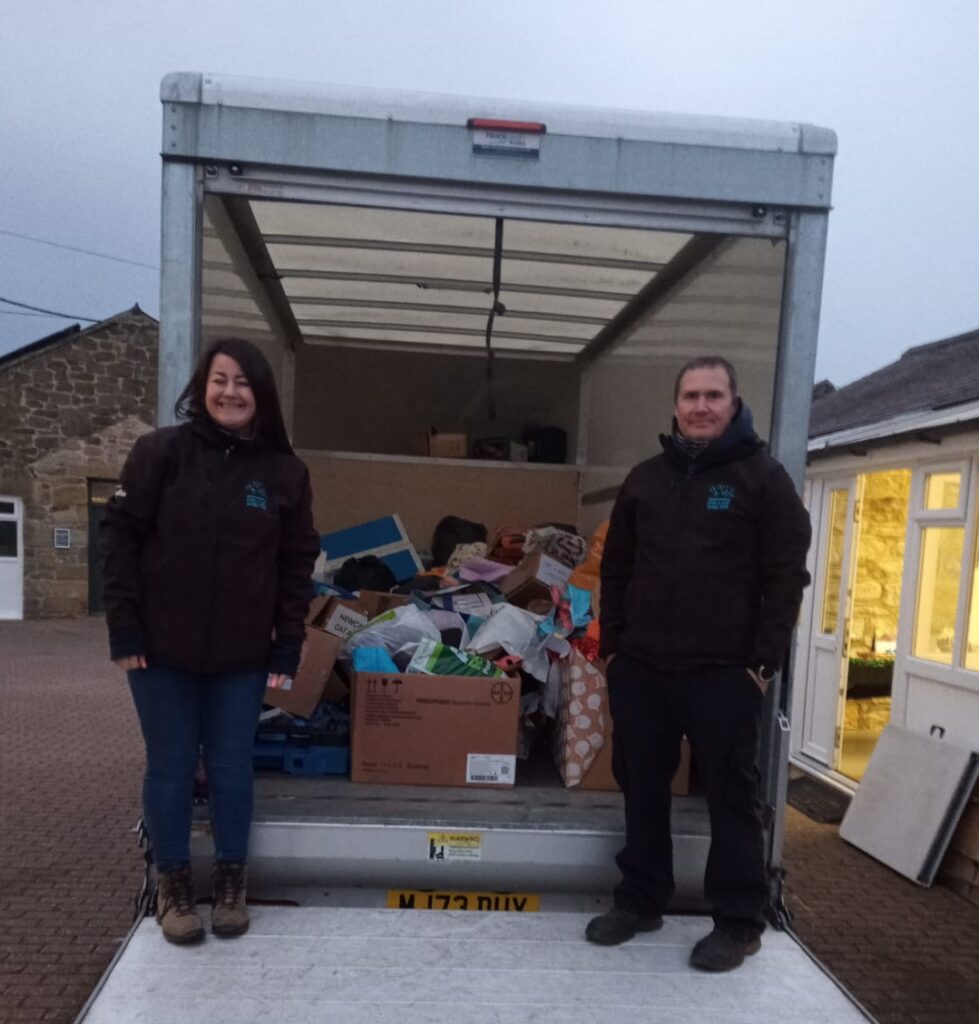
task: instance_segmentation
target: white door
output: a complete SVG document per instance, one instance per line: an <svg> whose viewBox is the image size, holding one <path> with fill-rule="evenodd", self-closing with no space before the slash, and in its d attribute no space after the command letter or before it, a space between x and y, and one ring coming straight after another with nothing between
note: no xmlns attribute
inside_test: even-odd
<svg viewBox="0 0 979 1024"><path fill-rule="evenodd" d="M821 494L814 487L813 518L816 528L815 577L813 583L813 608L805 693L802 752L830 768L838 766L839 730L844 707L843 692L847 655L847 626L851 593L851 572L855 489L853 477L820 482Z"/></svg>
<svg viewBox="0 0 979 1024"><path fill-rule="evenodd" d="M23 504L19 498L0 496L0 619L23 619Z"/></svg>

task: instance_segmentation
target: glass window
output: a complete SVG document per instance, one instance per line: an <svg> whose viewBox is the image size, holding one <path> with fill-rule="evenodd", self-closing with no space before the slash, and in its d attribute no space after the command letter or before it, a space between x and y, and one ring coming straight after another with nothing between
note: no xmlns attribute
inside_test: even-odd
<svg viewBox="0 0 979 1024"><path fill-rule="evenodd" d="M925 474L924 509L928 511L941 510L953 510L958 509L960 496L961 474L958 470Z"/></svg>
<svg viewBox="0 0 979 1024"><path fill-rule="evenodd" d="M0 500L0 514L5 514L13 515L15 512L15 506L13 501Z"/></svg>
<svg viewBox="0 0 979 1024"><path fill-rule="evenodd" d="M18 556L17 541L17 525L16 521L0 521L0 557L9 557L14 558Z"/></svg>
<svg viewBox="0 0 979 1024"><path fill-rule="evenodd" d="M825 568L825 580L823 594L821 624L821 633L826 634L834 634L838 627L842 569L849 493L847 489L840 489L831 491L828 538Z"/></svg>
<svg viewBox="0 0 979 1024"><path fill-rule="evenodd" d="M921 554L916 605L913 655L944 664L951 665L955 636L955 626L965 531L963 527L926 527L921 532Z"/></svg>

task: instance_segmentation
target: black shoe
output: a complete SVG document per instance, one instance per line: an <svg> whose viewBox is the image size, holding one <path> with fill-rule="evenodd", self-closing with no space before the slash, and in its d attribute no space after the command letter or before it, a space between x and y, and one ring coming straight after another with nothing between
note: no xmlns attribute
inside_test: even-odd
<svg viewBox="0 0 979 1024"><path fill-rule="evenodd" d="M712 972L723 972L735 969L744 962L745 957L757 953L762 946L759 936L736 936L715 926L714 930L695 945L690 955L690 964L697 969Z"/></svg>
<svg viewBox="0 0 979 1024"><path fill-rule="evenodd" d="M663 919L660 915L644 916L619 908L614 908L606 913L592 919L586 927L586 938L593 943L604 945L616 945L632 939L638 932L652 932L662 927Z"/></svg>

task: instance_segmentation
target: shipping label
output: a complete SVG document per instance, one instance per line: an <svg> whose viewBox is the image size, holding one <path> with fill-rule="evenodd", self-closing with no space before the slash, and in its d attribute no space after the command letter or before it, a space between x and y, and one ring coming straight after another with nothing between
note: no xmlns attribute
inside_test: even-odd
<svg viewBox="0 0 979 1024"><path fill-rule="evenodd" d="M477 784L513 785L515 781L515 773L516 755L508 755L474 754L470 753L467 757L466 784Z"/></svg>

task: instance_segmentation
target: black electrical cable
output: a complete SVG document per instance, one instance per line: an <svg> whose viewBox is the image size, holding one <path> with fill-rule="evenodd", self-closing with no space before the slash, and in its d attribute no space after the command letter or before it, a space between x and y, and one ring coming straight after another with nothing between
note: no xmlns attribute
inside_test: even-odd
<svg viewBox="0 0 979 1024"><path fill-rule="evenodd" d="M503 218L497 218L495 222L495 238L493 262L493 302L489 313L486 330L487 376L488 400L488 417L491 421L496 419L496 409L493 379L493 366L494 352L492 346L492 335L494 323L496 316L505 314L506 310L505 306L499 299L501 287L502 269L503 235Z"/></svg>
<svg viewBox="0 0 979 1024"><path fill-rule="evenodd" d="M158 266L135 260L116 256L101 252L63 243L55 242L35 236L0 228L0 235L28 241L53 247L68 251L84 254L120 263L144 268L155 271L159 270Z"/></svg>
<svg viewBox="0 0 979 1024"><path fill-rule="evenodd" d="M72 320L80 320L92 323L96 323L101 322L96 318L91 318L66 314L0 297L0 303L10 305L55 317Z"/></svg>

